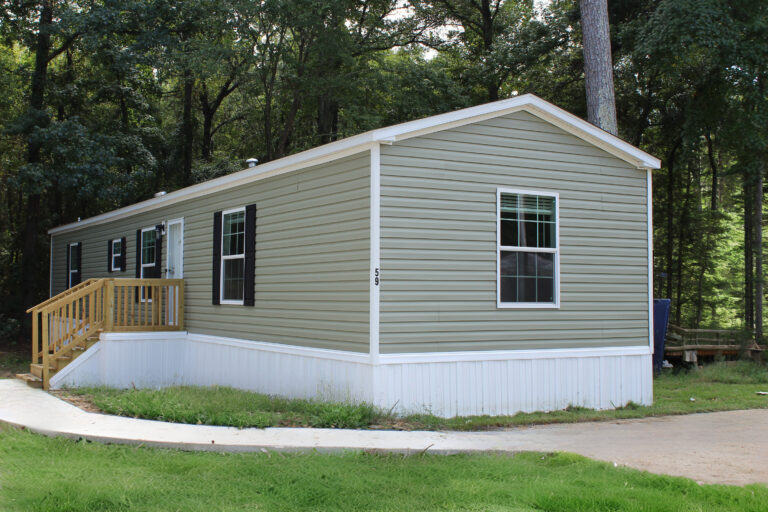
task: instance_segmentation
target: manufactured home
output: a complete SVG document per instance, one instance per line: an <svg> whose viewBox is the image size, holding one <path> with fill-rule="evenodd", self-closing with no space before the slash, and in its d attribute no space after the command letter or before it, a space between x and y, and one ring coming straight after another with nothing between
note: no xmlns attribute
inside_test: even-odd
<svg viewBox="0 0 768 512"><path fill-rule="evenodd" d="M659 160L534 95L525 95L368 132L50 230L50 299L34 308L33 373L48 387L91 385L152 387L175 385L222 385L293 397L361 401L402 412L427 411L438 415L501 414L578 406L605 408L652 401L652 289L651 170L659 168Z"/></svg>

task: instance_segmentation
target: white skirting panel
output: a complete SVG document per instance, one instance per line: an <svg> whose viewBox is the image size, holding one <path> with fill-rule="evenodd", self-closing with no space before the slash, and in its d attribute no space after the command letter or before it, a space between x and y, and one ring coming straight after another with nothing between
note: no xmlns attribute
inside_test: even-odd
<svg viewBox="0 0 768 512"><path fill-rule="evenodd" d="M383 409L401 412L429 412L441 416L489 414L493 415L561 409L571 405L600 409L619 407L630 401L645 405L652 402L652 362L648 347L525 351L469 352L418 354L383 354L375 365L368 354L345 352L222 338L189 333L105 333L98 343L56 375L51 382L52 387L103 385L120 388L180 385L220 385L291 397L349 401L367 401Z"/></svg>
<svg viewBox="0 0 768 512"><path fill-rule="evenodd" d="M475 415L497 415L563 409L571 405L599 409L609 409L626 405L629 401L650 406L652 402L652 363L651 354L585 355L565 355L558 357L439 361L431 362L389 362L386 355L381 357L384 364L375 367L375 404L390 407L397 402L396 410L403 412L427 411L438 416Z"/></svg>

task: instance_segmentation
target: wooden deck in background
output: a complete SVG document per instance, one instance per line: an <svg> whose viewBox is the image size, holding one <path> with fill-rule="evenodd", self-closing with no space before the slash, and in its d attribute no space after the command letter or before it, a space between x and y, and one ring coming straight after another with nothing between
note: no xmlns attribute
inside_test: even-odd
<svg viewBox="0 0 768 512"><path fill-rule="evenodd" d="M673 324L669 324L666 337L664 353L667 358L682 358L683 362L694 363L698 362L699 358L735 356L746 355L756 360L761 359L766 347L756 344L752 334L746 331L734 330L686 329Z"/></svg>

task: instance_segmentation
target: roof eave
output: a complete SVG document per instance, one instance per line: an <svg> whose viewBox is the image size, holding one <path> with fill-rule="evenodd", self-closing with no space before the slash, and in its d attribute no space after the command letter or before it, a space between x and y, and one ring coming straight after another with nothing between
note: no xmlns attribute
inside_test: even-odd
<svg viewBox="0 0 768 512"><path fill-rule="evenodd" d="M241 171L182 189L154 198L77 222L50 229L48 233L52 235L75 230L86 226L107 222L115 218L136 214L276 175L342 158L368 149L373 144L385 143L390 144L397 141L523 110L527 111L596 146L640 169L660 169L660 160L578 117L532 94L526 94L507 99L454 111L367 132Z"/></svg>

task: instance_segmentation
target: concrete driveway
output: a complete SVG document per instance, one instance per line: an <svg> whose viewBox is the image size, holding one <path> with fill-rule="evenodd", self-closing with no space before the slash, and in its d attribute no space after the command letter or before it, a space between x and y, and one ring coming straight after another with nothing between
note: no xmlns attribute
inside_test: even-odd
<svg viewBox="0 0 768 512"><path fill-rule="evenodd" d="M21 426L46 435L88 439L96 441L195 450L240 452L269 450L292 451L316 450L330 452L350 449L410 453L426 452L447 453L494 451L508 452L531 451L569 451L593 458L652 472L691 478L699 482L741 485L752 483L768 484L768 410L751 410L604 422L540 426L491 432L418 432L293 428L241 429L200 425L184 425L89 413L40 390L29 388L19 380L0 380L0 422Z"/></svg>

